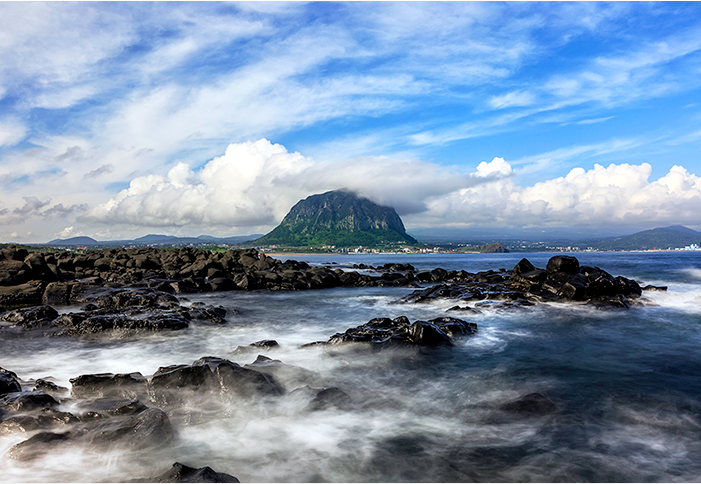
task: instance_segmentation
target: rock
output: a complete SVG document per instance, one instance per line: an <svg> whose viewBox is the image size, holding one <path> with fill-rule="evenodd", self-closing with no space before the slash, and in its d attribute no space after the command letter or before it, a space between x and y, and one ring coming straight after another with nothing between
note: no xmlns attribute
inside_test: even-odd
<svg viewBox="0 0 701 484"><path fill-rule="evenodd" d="M0 286L0 304L2 304L10 306L15 305L15 306L41 303L45 283L42 281L31 281L23 284L11 286Z"/></svg>
<svg viewBox="0 0 701 484"><path fill-rule="evenodd" d="M71 396L74 398L103 398L107 397L134 398L144 398L147 394L147 380L142 374L137 372L126 374L113 374L109 373L99 374L89 374L80 376L69 380L72 385Z"/></svg>
<svg viewBox="0 0 701 484"><path fill-rule="evenodd" d="M69 304L71 297L71 292L76 283L64 282L50 282L45 289L42 298L42 302L45 304Z"/></svg>
<svg viewBox="0 0 701 484"><path fill-rule="evenodd" d="M521 416L528 417L533 417L546 415L555 412L557 409L553 402L539 393L530 393L519 398L519 399L504 404L499 408L503 411L511 413L515 413Z"/></svg>
<svg viewBox="0 0 701 484"><path fill-rule="evenodd" d="M663 292L667 291L668 287L666 286L661 286L647 285L641 289L643 290L641 291L658 291Z"/></svg>
<svg viewBox="0 0 701 484"><path fill-rule="evenodd" d="M228 474L216 472L209 467L197 468L193 468L183 464L176 462L169 471L155 477L147 479L134 481L137 482L169 483L236 483L240 482L237 478Z"/></svg>
<svg viewBox="0 0 701 484"><path fill-rule="evenodd" d="M336 387L327 387L329 388L317 389L311 389L316 392L313 398L306 408L309 411L314 411L325 410L330 408L343 409L347 408L352 402L352 401L349 395Z"/></svg>
<svg viewBox="0 0 701 484"><path fill-rule="evenodd" d="M293 388L318 382L320 381L319 375L304 368L292 365L286 364L279 360L275 360L262 355L258 355L255 361L250 364L244 365L244 368L260 371L271 375L284 386Z"/></svg>
<svg viewBox="0 0 701 484"><path fill-rule="evenodd" d="M579 262L577 258L570 256L555 256L549 259L546 268L547 274L558 273L564 273L570 275L578 273L580 269Z"/></svg>
<svg viewBox="0 0 701 484"><path fill-rule="evenodd" d="M201 362L214 366L213 370L219 381L223 394L246 399L257 397L276 396L283 395L286 391L276 380L273 376L267 373L252 369L244 368L237 364L229 361L217 358L205 357L195 362L194 364L201 364Z"/></svg>
<svg viewBox="0 0 701 484"><path fill-rule="evenodd" d="M252 343L246 346L238 346L233 352L237 354L252 352L253 351L268 350L279 347L278 341L272 340L262 340L257 342Z"/></svg>
<svg viewBox="0 0 701 484"><path fill-rule="evenodd" d="M518 275L536 270L535 266L533 266L525 257L512 269L512 274L518 274Z"/></svg>
<svg viewBox="0 0 701 484"><path fill-rule="evenodd" d="M172 405L180 403L192 396L193 392L204 393L219 389L219 382L208 365L204 364L197 364L193 365L176 365L159 368L149 381L148 390L150 398L158 404Z"/></svg>
<svg viewBox="0 0 701 484"><path fill-rule="evenodd" d="M467 322L456 318L446 317L431 319L429 322L434 325L443 332L450 338L456 338L461 336L472 335L476 334L478 328L476 323Z"/></svg>
<svg viewBox="0 0 701 484"><path fill-rule="evenodd" d="M35 386L34 390L43 392L55 398L63 398L69 395L69 388L61 387L54 383L50 381L43 379L39 379L35 381Z"/></svg>
<svg viewBox="0 0 701 484"><path fill-rule="evenodd" d="M21 386L17 377L14 373L0 368L0 396L3 396L7 394L12 393L21 392Z"/></svg>
<svg viewBox="0 0 701 484"><path fill-rule="evenodd" d="M30 461L42 456L50 451L54 451L63 444L69 443L72 439L72 434L68 432L64 433L41 432L28 439L15 445L9 449L5 455L11 459L21 461Z"/></svg>
<svg viewBox="0 0 701 484"><path fill-rule="evenodd" d="M416 321L408 330L408 334L411 341L416 344L424 346L437 346L442 345L453 346L449 336L433 324L423 321Z"/></svg>
<svg viewBox="0 0 701 484"><path fill-rule="evenodd" d="M57 406L58 402L51 396L39 391L33 391L31 392L23 392L9 393L0 398L0 408L13 412L28 411L46 408L51 408Z"/></svg>
<svg viewBox="0 0 701 484"><path fill-rule="evenodd" d="M326 344L332 345L346 343L369 343L378 348L393 346L411 346L415 345L422 346L452 346L451 338L438 325L443 325L454 337L473 334L477 331L477 325L454 318L438 318L431 321L436 321L437 325L431 322L417 321L412 325L405 315L394 319L384 318L376 318L363 325L349 329L344 333L338 333L332 336Z"/></svg>
<svg viewBox="0 0 701 484"><path fill-rule="evenodd" d="M161 409L151 408L123 419L110 419L88 432L85 437L91 446L101 448L111 448L115 446L123 446L133 450L146 450L163 448L172 446L174 439L174 433L173 428L166 414Z"/></svg>
<svg viewBox="0 0 701 484"><path fill-rule="evenodd" d="M30 328L47 326L59 316L58 312L53 308L49 306L38 306L27 308L17 309L9 312L0 317L2 321L8 322L24 328Z"/></svg>

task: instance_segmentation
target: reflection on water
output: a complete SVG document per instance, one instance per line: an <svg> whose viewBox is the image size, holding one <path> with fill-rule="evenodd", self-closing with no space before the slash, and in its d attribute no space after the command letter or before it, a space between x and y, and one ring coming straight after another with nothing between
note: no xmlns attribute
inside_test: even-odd
<svg viewBox="0 0 701 484"><path fill-rule="evenodd" d="M290 392L299 386L336 386L350 395L353 403L342 409L308 411L298 392L267 401L226 403L206 411L194 404L188 418L173 417L178 436L175 448L163 455L98 454L91 452L51 453L30 465L0 458L1 480L25 482L126 480L163 473L175 460L235 475L243 482L322 481L366 482L371 481L698 481L701 477L701 389L697 383L701 366L700 284L693 279L698 257L665 255L645 259L639 254L591 254L591 262L580 256L583 264L598 265L612 272L671 287L669 293L646 293L651 305L626 311L596 311L582 306L547 305L515 311L484 310L481 314L462 316L479 324L479 333L449 349L430 351L372 351L355 348L298 348L301 344L320 340L375 317L408 316L412 321L444 315L451 302L411 305L396 302L411 290L395 288L360 288L299 292L236 292L187 296L190 300L239 310L223 326L193 325L190 330L115 341L61 339L1 340L1 366L12 370L25 380L50 376L60 385L68 386L68 379L86 373L139 371L148 376L160 366L189 363L204 355L220 356L242 364L251 363L259 352L239 353L236 348L264 339L276 339L281 345L264 353L294 367L282 381ZM526 417L504 413L499 406L534 391L546 396L558 407L554 414ZM475 271L512 266L523 255L505 254L495 258L455 256L432 264ZM12 435L0 436L0 453L27 437ZM419 267L438 259L400 260ZM529 257L543 267L548 254Z"/></svg>

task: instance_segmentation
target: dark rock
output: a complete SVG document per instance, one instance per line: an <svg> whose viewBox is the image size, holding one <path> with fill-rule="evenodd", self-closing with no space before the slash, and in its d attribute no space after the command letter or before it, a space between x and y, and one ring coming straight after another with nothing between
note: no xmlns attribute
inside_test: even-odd
<svg viewBox="0 0 701 484"><path fill-rule="evenodd" d="M0 408L13 412L28 411L45 408L49 408L57 406L58 402L51 396L39 391L33 391L31 392L23 392L9 393L0 398Z"/></svg>
<svg viewBox="0 0 701 484"><path fill-rule="evenodd" d="M578 259L576 257L559 255L561 256L555 256L549 259L546 268L547 274L558 273L563 273L571 275L579 272L580 268Z"/></svg>
<svg viewBox="0 0 701 484"><path fill-rule="evenodd" d="M190 392L205 392L219 389L219 382L210 368L207 364L197 364L193 365L177 365L159 368L149 381L148 392L152 400L158 404L163 404L167 405L180 403L192 395L185 395L184 389Z"/></svg>
<svg viewBox="0 0 701 484"><path fill-rule="evenodd" d="M315 373L306 369L292 365L286 364L279 360L269 358L263 355L258 355L255 361L250 364L244 365L244 368L260 371L274 376L277 381L281 382L282 385L293 388L314 383L320 380L320 377Z"/></svg>
<svg viewBox="0 0 701 484"><path fill-rule="evenodd" d="M325 410L330 408L343 409L347 408L352 402L352 400L348 394L335 387L327 387L329 388L317 389L312 389L315 391L315 395L306 408L309 411L314 411Z"/></svg>
<svg viewBox="0 0 701 484"><path fill-rule="evenodd" d="M557 409L553 402L539 393L532 393L523 396L518 399L502 405L500 409L506 412L515 413L525 417L532 417L546 415L555 412Z"/></svg>
<svg viewBox="0 0 701 484"><path fill-rule="evenodd" d="M0 422L0 435L21 434L38 430L42 427L41 426L37 418L27 415L23 415L21 416L17 416L4 419Z"/></svg>
<svg viewBox="0 0 701 484"><path fill-rule="evenodd" d="M40 306L36 307L17 309L9 312L3 315L0 319L6 322L13 323L18 326L25 328L30 328L50 325L52 321L56 319L59 315L55 309L49 306Z"/></svg>
<svg viewBox="0 0 701 484"><path fill-rule="evenodd" d="M247 399L256 397L269 396L277 396L285 394L285 390L276 380L273 376L267 373L255 370L244 368L232 362L228 362L217 365L214 371L220 382L223 394Z"/></svg>
<svg viewBox="0 0 701 484"><path fill-rule="evenodd" d="M63 398L69 395L69 389L64 387L59 386L53 382L43 379L38 379L35 383L34 391L40 391L49 395L55 398Z"/></svg>
<svg viewBox="0 0 701 484"><path fill-rule="evenodd" d="M442 317L440 318L436 318L429 321L449 337L452 338L469 335L473 335L477 333L478 328L476 323L467 322L456 318L446 317Z"/></svg>
<svg viewBox="0 0 701 484"><path fill-rule="evenodd" d="M137 482L169 483L236 483L240 482L237 478L228 474L216 472L209 467L197 468L193 468L183 464L176 462L169 471L155 477L147 479L134 481Z"/></svg>
<svg viewBox="0 0 701 484"><path fill-rule="evenodd" d="M647 285L641 289L643 290L641 291L660 291L662 292L667 291L668 287L666 286L661 286Z"/></svg>
<svg viewBox="0 0 701 484"><path fill-rule="evenodd" d="M31 281L23 284L10 286L0 286L0 304L2 304L10 306L15 305L15 306L41 303L43 293L45 284L43 281Z"/></svg>
<svg viewBox="0 0 701 484"><path fill-rule="evenodd" d="M21 386L18 380L16 375L12 372L0 368L0 396L2 396L11 393L21 392Z"/></svg>
<svg viewBox="0 0 701 484"><path fill-rule="evenodd" d="M76 283L66 282L50 282L45 289L42 298L42 302L45 304L69 304L71 297L71 292Z"/></svg>
<svg viewBox="0 0 701 484"><path fill-rule="evenodd" d="M174 439L174 433L173 428L166 414L161 409L151 408L123 419L109 419L88 432L85 437L91 446L102 448L111 448L115 446L127 447L132 450L144 450L164 448L172 446Z"/></svg>
<svg viewBox="0 0 701 484"><path fill-rule="evenodd" d="M70 442L74 436L70 433L41 432L28 439L15 445L9 449L5 455L13 460L24 461L30 461L42 456L51 451L55 451L57 447Z"/></svg>
<svg viewBox="0 0 701 484"><path fill-rule="evenodd" d="M512 269L512 274L518 274L518 275L536 270L535 266L533 266L525 257Z"/></svg>
<svg viewBox="0 0 701 484"><path fill-rule="evenodd" d="M137 372L126 374L115 374L108 373L100 374L89 374L70 379L72 386L71 394L73 398L101 398L110 397L133 398L142 398L146 396L147 392L147 380L142 374Z"/></svg>
<svg viewBox="0 0 701 484"><path fill-rule="evenodd" d="M449 336L433 324L423 321L418 321L408 328L408 334L410 341L416 344L424 346L437 346L442 345L453 346Z"/></svg>

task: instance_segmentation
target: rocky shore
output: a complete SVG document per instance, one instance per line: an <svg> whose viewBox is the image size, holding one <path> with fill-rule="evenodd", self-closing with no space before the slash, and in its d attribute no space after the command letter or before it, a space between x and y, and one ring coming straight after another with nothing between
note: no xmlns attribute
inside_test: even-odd
<svg viewBox="0 0 701 484"><path fill-rule="evenodd" d="M145 332L186 330L191 324L225 325L232 310L201 304L184 304L184 295L195 292L241 290L299 290L363 286L398 286L417 289L401 301L408 305L443 299L455 302L449 313L476 314L487 306L504 309L523 308L541 303L564 302L623 309L638 304L644 290L666 290L612 275L597 267L581 266L575 257L554 256L542 270L523 258L513 269L473 273L440 269L419 272L410 264L358 265L349 271L330 267L311 267L304 262L276 260L254 250L232 250L218 253L195 249L125 249L86 253L30 253L23 249L11 248L0 250L0 300L5 307L0 314L0 333L5 337L121 337ZM20 435L28 437L8 450L4 457L29 463L48 451L90 448L93 452L168 453L177 441L177 427L196 421L202 414L221 412L223 406L243 402L290 401L304 412L353 407L352 392L319 380L314 373L259 354L255 360L242 366L224 358L206 356L188 364L164 366L151 375L102 373L77 375L70 380L71 388L60 387L49 378L23 381L12 371L0 369L0 435ZM345 344L378 350L393 348L416 348L422 352L441 351L478 332L477 324L443 314L427 321L411 321L406 317L378 318L302 347L321 346L328 352ZM158 476L134 476L134 482L238 482L234 476L217 472L208 467L194 468L178 462ZM536 392L504 404L497 410L523 419L557 412L556 404ZM277 341L267 340L236 348L232 353L243 357L276 348ZM80 305L80 310L58 311L65 304Z"/></svg>

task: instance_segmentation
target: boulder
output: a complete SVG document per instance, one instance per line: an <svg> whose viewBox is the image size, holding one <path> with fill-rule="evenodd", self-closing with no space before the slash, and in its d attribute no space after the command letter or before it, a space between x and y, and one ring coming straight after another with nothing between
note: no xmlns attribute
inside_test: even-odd
<svg viewBox="0 0 701 484"><path fill-rule="evenodd" d="M176 365L159 368L149 381L148 390L150 398L158 404L170 405L181 403L189 398L194 393L210 392L214 390L219 390L219 381L207 364L196 364L194 365Z"/></svg>
<svg viewBox="0 0 701 484"><path fill-rule="evenodd" d="M135 482L172 483L236 483L240 482L237 478L228 474L216 472L209 467L195 468L176 462L170 470L158 476L141 480L136 480Z"/></svg>
<svg viewBox="0 0 701 484"><path fill-rule="evenodd" d="M31 391L29 392L22 392L8 393L0 398L0 409L12 412L22 412L35 410L45 408L52 408L60 404L53 397L40 391Z"/></svg>
<svg viewBox="0 0 701 484"><path fill-rule="evenodd" d="M312 389L315 393L312 399L306 408L309 411L317 411L332 408L343 410L347 408L352 402L351 397L346 393L336 387L326 387L328 388L316 389Z"/></svg>
<svg viewBox="0 0 701 484"><path fill-rule="evenodd" d="M0 368L0 396L3 396L7 394L12 393L21 392L21 386L19 381L16 375L12 372Z"/></svg>
<svg viewBox="0 0 701 484"><path fill-rule="evenodd" d="M203 365L213 371L216 376L223 394L227 396L248 399L256 397L277 396L285 394L285 390L276 380L273 376L267 373L252 369L244 368L237 364L225 359L214 357L203 357L193 363L194 366Z"/></svg>
<svg viewBox="0 0 701 484"><path fill-rule="evenodd" d="M43 379L36 379L35 386L34 390L43 392L55 398L63 398L69 395L69 389L58 385L50 381Z"/></svg>
<svg viewBox="0 0 701 484"><path fill-rule="evenodd" d="M579 262L577 258L570 256L559 255L561 256L555 256L549 259L546 268L547 274L558 273L563 273L571 275L579 273L580 267Z"/></svg>
<svg viewBox="0 0 701 484"><path fill-rule="evenodd" d="M73 440L73 435L69 432L62 433L46 432L41 432L28 439L15 445L9 449L5 455L11 459L19 461L30 461L42 456L49 452L54 451Z"/></svg>
<svg viewBox="0 0 701 484"><path fill-rule="evenodd" d="M144 398L147 394L147 380L142 374L137 372L126 374L113 374L109 373L97 374L86 374L69 380L72 385L71 396L74 398L102 398L106 397L137 398Z"/></svg>
<svg viewBox="0 0 701 484"><path fill-rule="evenodd" d="M140 451L164 448L172 446L174 439L174 433L172 425L167 416L161 409L151 408L122 419L109 419L88 432L85 437L91 446L103 449L118 446Z"/></svg>
<svg viewBox="0 0 701 484"><path fill-rule="evenodd" d="M50 324L60 315L55 309L49 306L38 306L27 308L17 309L9 312L0 317L1 320L25 328L31 328L52 325Z"/></svg>
<svg viewBox="0 0 701 484"><path fill-rule="evenodd" d="M0 286L0 304L11 306L13 305L18 306L22 305L37 304L41 304L45 283L42 281L30 281L23 284L8 286Z"/></svg>
<svg viewBox="0 0 701 484"><path fill-rule="evenodd" d="M408 328L408 334L410 341L418 345L427 346L438 346L442 345L453 346L449 336L433 324L423 321L418 321Z"/></svg>

